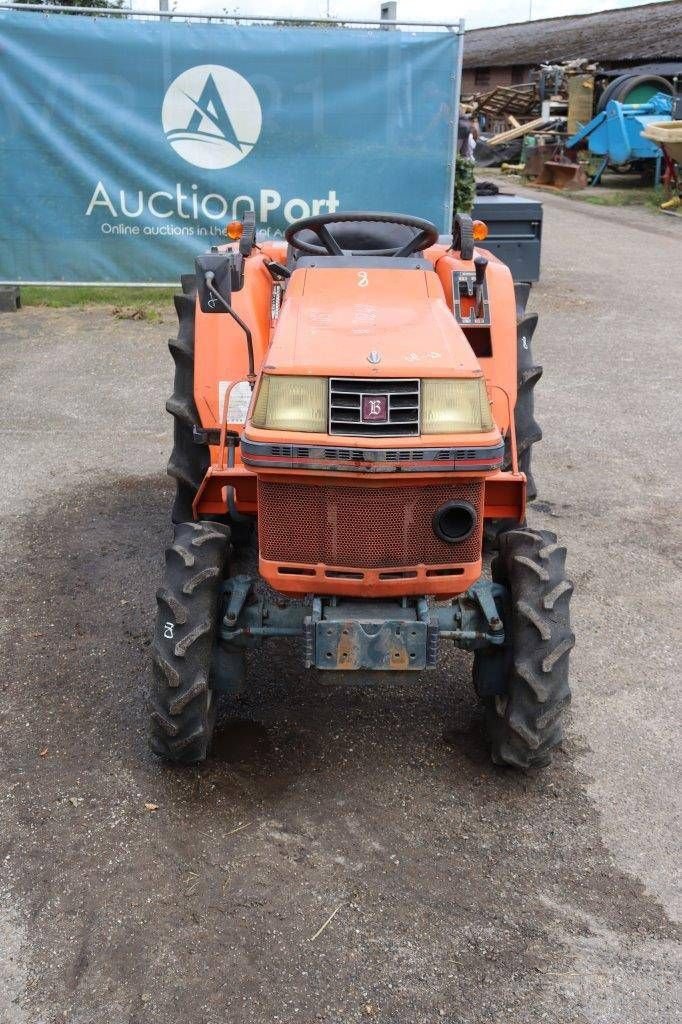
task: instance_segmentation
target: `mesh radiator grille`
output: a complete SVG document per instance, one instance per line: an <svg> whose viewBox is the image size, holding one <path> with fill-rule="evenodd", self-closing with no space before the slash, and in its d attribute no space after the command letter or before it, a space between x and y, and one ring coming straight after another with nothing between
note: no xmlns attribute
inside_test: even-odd
<svg viewBox="0 0 682 1024"><path fill-rule="evenodd" d="M462 564L478 561L481 553L483 482L478 480L415 487L379 488L356 486L322 486L269 482L258 479L258 531L261 556L267 560L308 564L319 563L342 567L371 568L453 564ZM470 536L454 545L441 540L432 529L432 515L444 502L453 500L467 500L477 511L477 524Z"/></svg>

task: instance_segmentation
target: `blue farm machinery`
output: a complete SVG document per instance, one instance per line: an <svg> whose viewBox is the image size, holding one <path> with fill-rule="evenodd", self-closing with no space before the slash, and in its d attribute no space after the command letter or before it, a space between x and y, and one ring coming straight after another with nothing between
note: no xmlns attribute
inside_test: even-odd
<svg viewBox="0 0 682 1024"><path fill-rule="evenodd" d="M592 155L602 158L590 184L597 185L606 167L628 165L640 170L654 169L654 179L658 184L663 153L657 142L643 134L650 125L672 120L673 97L659 91L644 103L624 103L611 99L603 110L568 139L565 145L567 151L573 150L585 144Z"/></svg>

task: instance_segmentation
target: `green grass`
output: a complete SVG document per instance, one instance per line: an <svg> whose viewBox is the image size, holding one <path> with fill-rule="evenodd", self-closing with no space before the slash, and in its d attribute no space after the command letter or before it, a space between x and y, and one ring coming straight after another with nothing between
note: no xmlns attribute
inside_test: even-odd
<svg viewBox="0 0 682 1024"><path fill-rule="evenodd" d="M657 210L666 198L663 189L646 188L620 189L610 189L600 192L598 185L597 188L574 193L573 197L590 204L611 207L644 206Z"/></svg>
<svg viewBox="0 0 682 1024"><path fill-rule="evenodd" d="M22 304L26 306L45 306L55 308L84 308L90 305L103 305L112 306L118 316L153 321L158 320L163 313L173 313L173 295L177 289L167 288L134 288L83 286L70 286L56 287L28 285L20 287Z"/></svg>
<svg viewBox="0 0 682 1024"><path fill-rule="evenodd" d="M637 207L658 212L660 205L667 198L662 187L644 186L635 175L629 176L624 183L622 176L607 172L602 182L594 188L588 187L581 190L566 190L562 192L549 187L537 186L538 191L543 191L587 204L614 208L623 207ZM479 169L488 173L493 180L507 180L510 184L517 182L522 185L527 185L526 181L519 175L500 175L498 169Z"/></svg>

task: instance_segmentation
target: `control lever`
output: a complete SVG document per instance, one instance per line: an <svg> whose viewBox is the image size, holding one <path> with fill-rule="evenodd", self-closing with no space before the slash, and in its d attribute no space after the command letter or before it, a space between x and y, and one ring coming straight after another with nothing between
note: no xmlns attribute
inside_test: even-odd
<svg viewBox="0 0 682 1024"><path fill-rule="evenodd" d="M482 256L478 256L474 258L475 276L475 319L478 320L482 319L484 315L483 290L488 262L487 258Z"/></svg>
<svg viewBox="0 0 682 1024"><path fill-rule="evenodd" d="M291 276L291 271L287 267L280 263L266 258L263 263L274 281L279 282L288 280Z"/></svg>

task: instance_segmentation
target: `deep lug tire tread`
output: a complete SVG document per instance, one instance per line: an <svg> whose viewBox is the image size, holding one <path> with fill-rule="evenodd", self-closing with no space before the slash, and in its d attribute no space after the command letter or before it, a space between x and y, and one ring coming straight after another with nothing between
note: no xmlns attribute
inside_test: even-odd
<svg viewBox="0 0 682 1024"><path fill-rule="evenodd" d="M574 635L571 630L569 604L573 588L565 573L566 550L549 531L509 530L499 538L499 552L492 564L493 578L510 590L511 643L507 665L507 692L503 698L486 698L486 726L494 762L522 769L544 766L550 762L552 751L562 740L562 718L571 698L568 676L569 653L574 645ZM488 651L476 653L476 658L486 658Z"/></svg>
<svg viewBox="0 0 682 1024"><path fill-rule="evenodd" d="M537 324L537 314L526 314L517 322L517 398L514 413L517 453L519 468L527 476L527 498L530 502L538 495L532 472L532 446L542 439L542 431L534 416L534 389L543 372L542 366L534 363L532 352L532 340ZM504 469L511 470L511 445L508 439L505 444Z"/></svg>
<svg viewBox="0 0 682 1024"><path fill-rule="evenodd" d="M193 518L193 502L210 464L209 445L197 443L194 439L194 427L200 427L201 423L194 399L195 308L196 298L196 283L194 275L181 275L182 292L173 296L179 324L177 337L169 340L169 348L175 364L174 389L166 404L166 409L174 418L174 443L167 469L168 474L176 480L176 491L171 516L173 524L187 522ZM251 541L255 519L232 521L230 515L221 517L221 521L227 519L231 526L233 543L238 547L247 546Z"/></svg>
<svg viewBox="0 0 682 1024"><path fill-rule="evenodd" d="M175 525L173 543L166 549L166 564L163 582L157 593L158 610L153 646L153 681L150 712L150 744L153 751L168 760L183 764L197 763L206 757L213 731L215 713L209 681L217 618L220 585L226 564L230 540L229 527L211 522L187 522ZM169 624L173 627L173 637L165 636Z"/></svg>
<svg viewBox="0 0 682 1024"><path fill-rule="evenodd" d="M542 439L542 431L534 416L534 389L543 372L543 367L534 363L532 352L532 338L537 325L537 314L524 314L517 321L517 398L514 415L518 467L527 477L526 497L528 501L533 501L538 494L532 471L532 446ZM513 520L486 520L484 527L484 543L487 550L496 550L501 535L518 524ZM511 441L508 435L505 440L503 471L512 471ZM522 303L528 295L521 295Z"/></svg>
<svg viewBox="0 0 682 1024"><path fill-rule="evenodd" d="M176 492L172 512L172 522L179 523L192 519L192 504L210 463L208 445L197 445L194 440L193 427L201 425L194 398L195 294L189 288L188 274L182 279L183 293L174 295L174 302L179 322L177 338L169 340L169 348L175 364L174 386L172 394L166 404L166 409L174 418L174 444L168 465L168 474L176 480Z"/></svg>

